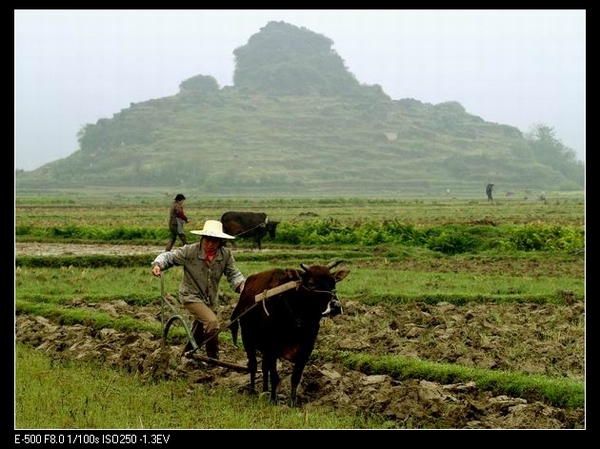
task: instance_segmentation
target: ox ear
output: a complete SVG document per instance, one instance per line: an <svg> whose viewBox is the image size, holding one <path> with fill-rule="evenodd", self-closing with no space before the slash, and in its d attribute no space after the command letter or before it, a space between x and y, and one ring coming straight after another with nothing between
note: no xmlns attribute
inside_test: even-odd
<svg viewBox="0 0 600 449"><path fill-rule="evenodd" d="M345 269L341 269L333 274L336 281L336 283L341 281L346 278L350 271L351 270Z"/></svg>
<svg viewBox="0 0 600 449"><path fill-rule="evenodd" d="M286 268L285 271L286 274L290 279L295 280L300 280L300 275L298 271L298 270L291 268Z"/></svg>

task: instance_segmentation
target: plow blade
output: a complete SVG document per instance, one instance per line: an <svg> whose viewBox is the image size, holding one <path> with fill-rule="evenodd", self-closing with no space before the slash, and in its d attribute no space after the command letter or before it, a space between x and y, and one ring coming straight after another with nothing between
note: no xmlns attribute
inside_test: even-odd
<svg viewBox="0 0 600 449"><path fill-rule="evenodd" d="M204 356L194 354L193 359L201 361L213 365L217 365L223 367L240 372L248 372L247 366L232 363Z"/></svg>

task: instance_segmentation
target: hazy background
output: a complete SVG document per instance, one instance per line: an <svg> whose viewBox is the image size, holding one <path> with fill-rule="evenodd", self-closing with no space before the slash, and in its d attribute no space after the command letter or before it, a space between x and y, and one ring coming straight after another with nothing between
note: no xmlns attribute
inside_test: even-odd
<svg viewBox="0 0 600 449"><path fill-rule="evenodd" d="M321 34L333 40L333 47L360 83L379 84L392 99L412 98L429 104L456 100L470 113L490 122L512 125L527 133L535 123L551 126L564 145L574 150L580 160L585 161L586 35L586 10L14 10L14 67L15 169L30 170L69 155L78 149L77 134L84 125L113 115L135 103L177 94L181 81L196 75L214 76L221 87L233 84L234 61L233 50L244 45L270 21L283 21Z"/></svg>

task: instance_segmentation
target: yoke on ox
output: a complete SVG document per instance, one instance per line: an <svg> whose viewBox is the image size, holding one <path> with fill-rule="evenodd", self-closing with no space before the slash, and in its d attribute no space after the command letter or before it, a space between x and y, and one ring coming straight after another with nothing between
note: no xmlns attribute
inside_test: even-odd
<svg viewBox="0 0 600 449"><path fill-rule="evenodd" d="M273 269L252 275L247 278L244 289L232 314L230 327L234 344L237 344L238 322L241 330L242 341L248 360L248 370L250 374L250 392L256 394L257 350L262 353L263 392L268 392L270 382L270 397L272 402L277 402L277 389L280 379L277 369L277 362L280 357L293 363L291 383L290 405L296 405L297 391L303 371L313 350L320 327L321 318L342 313L342 306L336 295L336 283L347 277L349 270L344 269L334 272L330 271L343 261L335 261L326 266L301 264L302 271L294 269Z"/></svg>

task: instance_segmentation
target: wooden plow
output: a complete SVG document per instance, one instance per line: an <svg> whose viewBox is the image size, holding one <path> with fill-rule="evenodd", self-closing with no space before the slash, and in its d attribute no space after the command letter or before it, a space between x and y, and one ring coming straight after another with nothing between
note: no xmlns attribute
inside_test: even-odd
<svg viewBox="0 0 600 449"><path fill-rule="evenodd" d="M241 372L248 372L247 366L232 363L200 355L196 352L199 348L196 342L192 332L189 320L180 313L176 304L180 305L180 302L166 291L164 287L164 278L162 274L160 275L161 287L161 294L160 317L162 332L162 343L166 344L169 331L171 327L176 321L180 321L184 328L192 348L186 355L191 355L194 359L211 365L215 365ZM226 329L219 329L219 333Z"/></svg>

